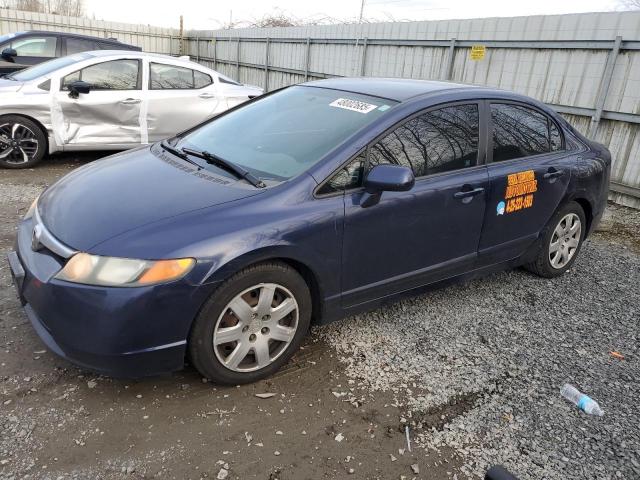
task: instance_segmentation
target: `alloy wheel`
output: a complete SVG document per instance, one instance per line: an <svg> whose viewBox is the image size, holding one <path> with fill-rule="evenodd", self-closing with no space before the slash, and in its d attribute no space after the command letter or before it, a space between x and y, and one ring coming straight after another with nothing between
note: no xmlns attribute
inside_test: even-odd
<svg viewBox="0 0 640 480"><path fill-rule="evenodd" d="M579 216L574 213L569 213L562 218L556 227L551 238L549 248L549 260L552 267L556 269L562 269L569 263L577 251L581 237L581 222Z"/></svg>
<svg viewBox="0 0 640 480"><path fill-rule="evenodd" d="M38 141L34 132L28 127L20 123L5 123L0 126L0 159L13 164L24 164L34 159L39 147Z"/></svg>
<svg viewBox="0 0 640 480"><path fill-rule="evenodd" d="M299 309L298 303L292 293L281 285L273 283L261 283L245 290L234 297L223 310L216 323L213 335L213 346L217 359L228 369L237 372L249 372L261 369L271 364L283 353L294 339L298 325Z"/></svg>

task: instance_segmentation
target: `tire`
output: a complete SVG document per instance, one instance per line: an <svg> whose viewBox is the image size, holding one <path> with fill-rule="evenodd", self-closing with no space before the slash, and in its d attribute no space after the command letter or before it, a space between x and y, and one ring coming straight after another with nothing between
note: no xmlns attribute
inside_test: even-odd
<svg viewBox="0 0 640 480"><path fill-rule="evenodd" d="M271 375L287 362L298 349L309 328L311 316L311 295L307 284L297 271L282 262L270 262L254 265L242 270L224 282L207 301L194 321L188 341L188 349L191 362L203 376L218 384L233 385L255 382ZM278 307L284 308L278 313Z"/></svg>
<svg viewBox="0 0 640 480"><path fill-rule="evenodd" d="M0 166L6 168L20 169L21 168L30 168L42 160L45 154L47 147L47 139L45 134L42 130L39 125L29 118L16 115L5 115L0 117Z"/></svg>
<svg viewBox="0 0 640 480"><path fill-rule="evenodd" d="M550 221L541 242L541 246L536 260L524 266L526 269L542 277L553 278L564 274L574 263L581 249L587 226L584 211L578 203L571 201L558 209Z"/></svg>

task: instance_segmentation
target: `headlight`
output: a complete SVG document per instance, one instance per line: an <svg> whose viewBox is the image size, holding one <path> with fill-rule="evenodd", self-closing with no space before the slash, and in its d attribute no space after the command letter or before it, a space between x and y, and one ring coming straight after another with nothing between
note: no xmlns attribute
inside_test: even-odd
<svg viewBox="0 0 640 480"><path fill-rule="evenodd" d="M92 285L127 287L143 286L167 282L181 278L189 272L195 263L195 259L189 258L152 261L91 255L86 253L77 253L70 259L62 270L56 274L55 278L71 282Z"/></svg>
<svg viewBox="0 0 640 480"><path fill-rule="evenodd" d="M36 198L32 203L25 215L24 218L25 220L30 218L33 216L34 212L37 207L37 202L39 197L36 197Z"/></svg>

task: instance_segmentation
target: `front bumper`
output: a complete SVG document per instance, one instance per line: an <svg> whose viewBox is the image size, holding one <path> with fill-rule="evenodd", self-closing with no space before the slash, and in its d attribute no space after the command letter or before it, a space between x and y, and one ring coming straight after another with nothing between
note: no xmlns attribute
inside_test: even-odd
<svg viewBox="0 0 640 480"><path fill-rule="evenodd" d="M9 253L9 264L19 297L27 315L37 333L48 347L58 355L80 366L115 377L141 377L174 371L183 367L188 333L192 322L208 292L183 280L163 285L129 288L99 287L66 282L55 279L54 275L62 268L65 261L48 250L32 251L31 246L32 221L26 220L19 225L16 252Z"/></svg>

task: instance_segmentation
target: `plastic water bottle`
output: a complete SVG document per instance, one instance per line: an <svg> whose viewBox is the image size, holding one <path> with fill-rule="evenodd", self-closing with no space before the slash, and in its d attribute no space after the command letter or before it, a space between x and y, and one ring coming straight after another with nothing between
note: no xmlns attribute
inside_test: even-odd
<svg viewBox="0 0 640 480"><path fill-rule="evenodd" d="M598 404L598 403L585 394L582 393L573 386L569 384L564 384L560 391L561 395L586 413L599 416L603 416L605 414Z"/></svg>

